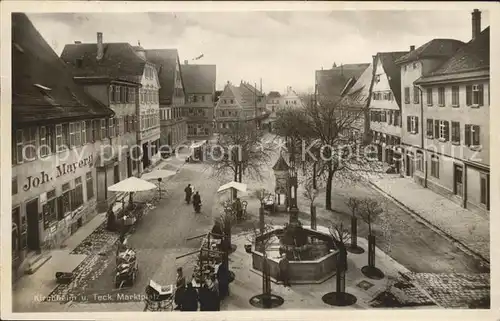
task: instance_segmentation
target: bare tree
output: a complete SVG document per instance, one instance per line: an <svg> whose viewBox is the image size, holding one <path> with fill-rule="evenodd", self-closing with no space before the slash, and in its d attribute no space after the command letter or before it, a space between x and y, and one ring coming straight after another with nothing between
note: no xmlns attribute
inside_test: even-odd
<svg viewBox="0 0 500 321"><path fill-rule="evenodd" d="M346 200L346 205L349 209L351 213L351 242L350 251L354 253L360 253L364 252L361 248L357 246L357 222L358 216L360 213L361 207L363 204L362 200L358 198L354 197L349 197L347 201Z"/></svg>
<svg viewBox="0 0 500 321"><path fill-rule="evenodd" d="M283 110L277 116L276 126L278 134L287 137L292 137L293 150L297 147L295 142L301 142L301 152L300 161L317 166L314 177L326 181L326 199L325 208L332 210L332 183L334 178L339 182L353 182L365 179L367 174L382 173L382 167L376 160L373 150L366 148L368 143L355 135L351 135L352 129L362 126L364 115L364 110L345 111L339 101L322 100L319 104L309 104L300 110Z"/></svg>
<svg viewBox="0 0 500 321"><path fill-rule="evenodd" d="M315 230L317 229L317 218L315 202L319 194L319 190L314 186L314 182L312 178L309 178L304 180L303 184L302 184L304 189L303 194L304 197L308 200L310 204L311 224L311 228Z"/></svg>
<svg viewBox="0 0 500 321"><path fill-rule="evenodd" d="M368 241L368 266L362 267L362 272L368 277L376 279L380 279L384 277L384 273L375 267L375 235L373 235L373 230L372 225L377 218L383 211L382 204L378 200L371 198L366 198L362 200L361 212L361 216L368 225L369 232Z"/></svg>
<svg viewBox="0 0 500 321"><path fill-rule="evenodd" d="M329 230L331 236L336 247L339 252L337 260L336 287L336 291L339 295L345 293L345 273L347 269L347 249L346 245L349 241L351 237L350 233L344 226L342 222L338 223L339 224L333 223L330 225Z"/></svg>
<svg viewBox="0 0 500 321"><path fill-rule="evenodd" d="M263 166L270 162L271 149L267 144L263 144L262 140L263 132L258 130L252 124L241 121L232 124L228 131L220 134L218 139L217 146L212 149L212 153L216 154L209 163L213 170L212 175L218 178L225 178L229 173L233 175L234 181L241 182L243 173L248 174L251 178L261 180L264 178L263 173Z"/></svg>

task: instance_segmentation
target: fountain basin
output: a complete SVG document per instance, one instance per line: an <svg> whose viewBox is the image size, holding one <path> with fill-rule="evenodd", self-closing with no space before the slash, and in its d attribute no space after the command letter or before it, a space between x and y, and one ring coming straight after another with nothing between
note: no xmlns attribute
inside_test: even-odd
<svg viewBox="0 0 500 321"><path fill-rule="evenodd" d="M331 237L328 233L310 229L304 227L303 230L307 236L310 250L314 252L313 259L299 260L293 260L289 259L289 275L290 283L294 284L315 284L322 283L336 274L336 265L338 254L338 250L333 250L331 244L333 241ZM278 249L280 245L271 243L267 248L266 253L269 266L270 275L275 283L279 278L279 264L280 258ZM264 254L262 250L262 246L256 246L252 253L252 270L258 274L262 273L264 258ZM276 228L256 238L256 243L275 238L283 233L283 228Z"/></svg>

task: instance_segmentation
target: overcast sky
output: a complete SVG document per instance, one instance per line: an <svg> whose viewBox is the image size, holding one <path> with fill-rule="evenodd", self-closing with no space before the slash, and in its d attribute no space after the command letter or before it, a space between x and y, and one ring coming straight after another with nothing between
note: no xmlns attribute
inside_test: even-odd
<svg viewBox="0 0 500 321"><path fill-rule="evenodd" d="M181 62L203 55L205 56L196 63L217 65L217 86L220 90L228 80L238 85L241 79L258 85L261 77L264 91L276 90L283 92L287 85L299 91L311 90L314 85L314 71L322 68L329 69L333 63L369 63L373 54L380 52L409 50L410 45L419 46L434 38L451 38L468 42L471 36L471 8L467 11L337 11L310 12L300 11L198 13L191 12L175 13L73 13L29 14L30 20L59 55L65 44L77 41L96 43L96 32L103 32L104 42L128 42L134 46L139 42L145 49L178 48ZM482 29L489 25L489 12L482 12Z"/></svg>

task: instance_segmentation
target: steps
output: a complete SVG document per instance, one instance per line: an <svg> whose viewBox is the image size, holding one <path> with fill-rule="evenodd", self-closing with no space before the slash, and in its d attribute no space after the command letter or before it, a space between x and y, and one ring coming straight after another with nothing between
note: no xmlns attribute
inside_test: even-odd
<svg viewBox="0 0 500 321"><path fill-rule="evenodd" d="M53 257L52 256L52 255L48 253L44 253L46 254L38 254L34 256L34 257L27 260L27 266L25 270L24 269L25 274L33 274L44 264Z"/></svg>

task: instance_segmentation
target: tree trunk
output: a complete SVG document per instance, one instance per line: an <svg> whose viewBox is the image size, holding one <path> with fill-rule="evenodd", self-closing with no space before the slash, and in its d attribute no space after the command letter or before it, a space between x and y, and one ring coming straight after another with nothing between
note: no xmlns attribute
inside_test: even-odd
<svg viewBox="0 0 500 321"><path fill-rule="evenodd" d="M312 203L310 207L311 217L311 229L316 230L317 228L317 224L316 207Z"/></svg>
<svg viewBox="0 0 500 321"><path fill-rule="evenodd" d="M237 182L238 180L238 173L239 167L237 164L234 171L234 181Z"/></svg>
<svg viewBox="0 0 500 321"><path fill-rule="evenodd" d="M313 185L313 189L317 189L317 183L316 179L317 173L316 174L317 168L317 164L315 161L313 164L313 179L312 183Z"/></svg>
<svg viewBox="0 0 500 321"><path fill-rule="evenodd" d="M238 182L242 183L242 172L243 172L242 168L242 164L240 162L239 167L239 178Z"/></svg>
<svg viewBox="0 0 500 321"><path fill-rule="evenodd" d="M337 274L336 281L336 292L339 293L344 293L345 291L345 275L347 268L347 252L344 245L338 245L339 249L336 276Z"/></svg>
<svg viewBox="0 0 500 321"><path fill-rule="evenodd" d="M368 266L371 267L375 267L375 236L373 235L369 235L368 238Z"/></svg>
<svg viewBox="0 0 500 321"><path fill-rule="evenodd" d="M351 218L351 248L357 248L357 217L353 215Z"/></svg>
<svg viewBox="0 0 500 321"><path fill-rule="evenodd" d="M332 190L333 176L334 172L331 170L329 170L327 179L326 192L325 207L327 210L331 210L332 208Z"/></svg>
<svg viewBox="0 0 500 321"><path fill-rule="evenodd" d="M259 209L259 221L260 233L263 234L265 230L264 210L264 208L262 206Z"/></svg>

